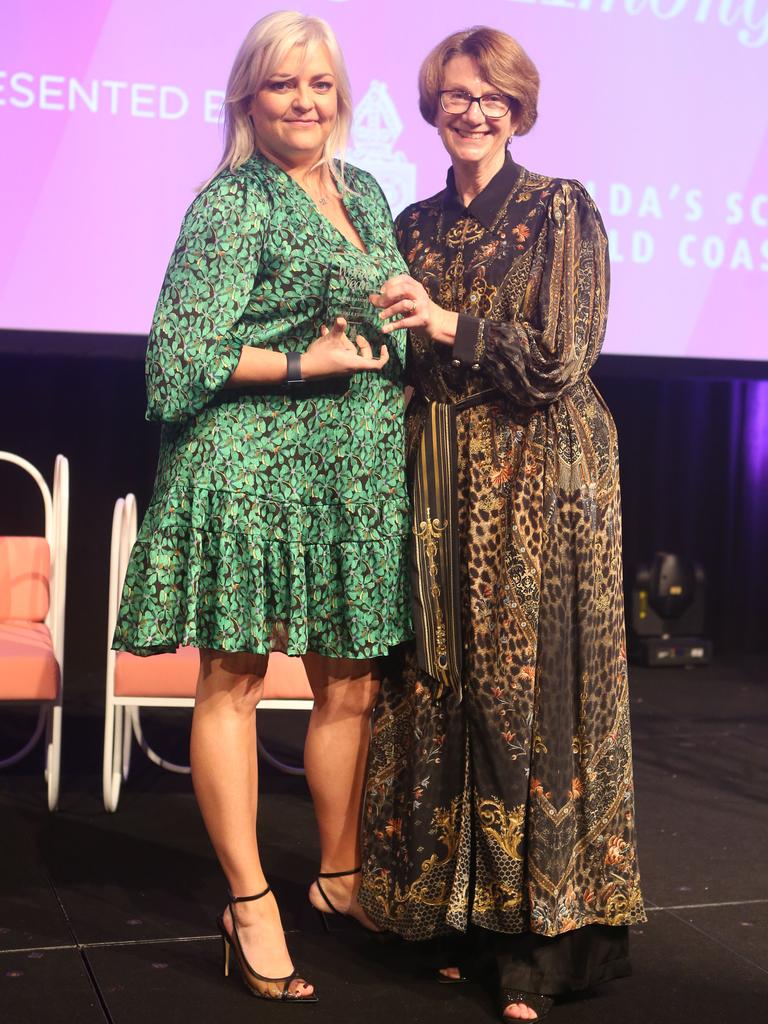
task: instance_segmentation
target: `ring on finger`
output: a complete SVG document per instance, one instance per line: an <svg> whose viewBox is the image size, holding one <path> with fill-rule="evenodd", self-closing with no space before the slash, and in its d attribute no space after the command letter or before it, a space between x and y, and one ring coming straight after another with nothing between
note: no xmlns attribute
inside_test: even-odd
<svg viewBox="0 0 768 1024"><path fill-rule="evenodd" d="M409 303L409 312L413 313L415 311L416 307L416 301L411 299Z"/></svg>

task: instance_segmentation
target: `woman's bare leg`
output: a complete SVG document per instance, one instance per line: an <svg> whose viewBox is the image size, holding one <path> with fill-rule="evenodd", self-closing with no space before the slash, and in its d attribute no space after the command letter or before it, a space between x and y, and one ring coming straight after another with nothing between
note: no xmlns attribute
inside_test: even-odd
<svg viewBox="0 0 768 1024"><path fill-rule="evenodd" d="M208 833L233 895L244 896L261 893L267 886L259 854L256 832L258 777L256 750L256 708L262 692L267 663L266 656L205 651L201 652L201 664L193 719L190 751L194 789ZM283 977L292 973L293 967L286 945L276 900L271 892L261 900L236 905L238 933L245 955L254 970L269 977ZM313 986L295 980L289 987L300 995L310 995ZM282 985L272 984L263 987L271 995L279 996ZM228 907L224 915L226 928L231 932L230 912Z"/></svg>
<svg viewBox="0 0 768 1024"><path fill-rule="evenodd" d="M374 662L327 658L309 653L303 659L315 701L309 724L305 747L304 760L309 787L313 798L321 845L321 872L347 871L360 866L360 832L363 789L369 742L369 722L379 685ZM334 879L322 879L322 885L336 909L355 917L368 927L376 929L357 902L360 874ZM329 910L314 882L310 890L310 902L320 910Z"/></svg>

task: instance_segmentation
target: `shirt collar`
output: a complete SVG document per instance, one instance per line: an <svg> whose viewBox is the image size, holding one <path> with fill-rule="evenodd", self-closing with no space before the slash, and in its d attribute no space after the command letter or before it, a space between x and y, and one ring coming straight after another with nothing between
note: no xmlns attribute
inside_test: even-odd
<svg viewBox="0 0 768 1024"><path fill-rule="evenodd" d="M449 169L442 201L443 211L451 224L462 217L470 215L487 229L491 227L499 211L518 180L521 169L507 152L503 166L479 194L465 207L461 198L457 193L453 168Z"/></svg>

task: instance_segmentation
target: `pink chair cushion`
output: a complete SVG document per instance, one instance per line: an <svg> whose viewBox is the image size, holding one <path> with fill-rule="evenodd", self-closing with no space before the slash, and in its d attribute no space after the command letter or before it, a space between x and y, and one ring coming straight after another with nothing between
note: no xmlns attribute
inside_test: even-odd
<svg viewBox="0 0 768 1024"><path fill-rule="evenodd" d="M163 654L141 657L125 652L117 652L115 667L115 695L123 697L171 697L175 698L194 697L199 668L199 654L197 649L181 646L175 654Z"/></svg>
<svg viewBox="0 0 768 1024"><path fill-rule="evenodd" d="M115 695L122 697L194 697L199 668L199 653L197 649L181 646L175 654L164 654L141 657L124 652L117 652L115 670ZM264 698L269 699L312 699L312 693L300 658L290 658L274 652L270 657L266 676Z"/></svg>
<svg viewBox="0 0 768 1024"><path fill-rule="evenodd" d="M26 620L32 622L44 622L49 606L50 554L47 541L42 537L26 537L4 536L0 538L0 620Z"/></svg>
<svg viewBox="0 0 768 1024"><path fill-rule="evenodd" d="M59 668L54 655L49 629L42 623L9 620L0 622L0 700L54 700L58 694L60 679Z"/></svg>

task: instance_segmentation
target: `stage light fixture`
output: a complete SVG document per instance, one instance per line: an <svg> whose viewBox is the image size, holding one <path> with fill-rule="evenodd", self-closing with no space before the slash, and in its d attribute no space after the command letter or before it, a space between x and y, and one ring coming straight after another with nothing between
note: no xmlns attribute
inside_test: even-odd
<svg viewBox="0 0 768 1024"><path fill-rule="evenodd" d="M637 566L630 600L629 655L632 661L649 666L706 664L712 660L712 642L704 634L706 579L702 566L673 553L658 551L650 564Z"/></svg>

